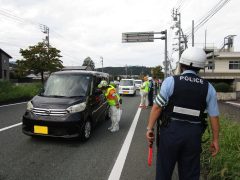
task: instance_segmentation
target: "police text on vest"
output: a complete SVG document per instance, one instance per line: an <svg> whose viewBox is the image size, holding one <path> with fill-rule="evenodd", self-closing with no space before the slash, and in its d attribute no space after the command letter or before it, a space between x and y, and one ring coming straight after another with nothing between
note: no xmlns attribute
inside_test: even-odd
<svg viewBox="0 0 240 180"><path fill-rule="evenodd" d="M199 78L195 77L181 76L180 75L180 80L183 80L191 82L199 83L203 84L203 80Z"/></svg>

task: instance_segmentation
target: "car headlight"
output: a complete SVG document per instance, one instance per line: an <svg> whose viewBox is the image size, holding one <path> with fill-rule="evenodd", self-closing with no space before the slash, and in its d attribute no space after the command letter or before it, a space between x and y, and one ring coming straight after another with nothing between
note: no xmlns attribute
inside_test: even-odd
<svg viewBox="0 0 240 180"><path fill-rule="evenodd" d="M69 113L73 113L80 112L84 111L86 107L86 102L85 102L71 106L66 109Z"/></svg>
<svg viewBox="0 0 240 180"><path fill-rule="evenodd" d="M31 111L33 109L33 105L31 101L28 101L27 106L27 110Z"/></svg>

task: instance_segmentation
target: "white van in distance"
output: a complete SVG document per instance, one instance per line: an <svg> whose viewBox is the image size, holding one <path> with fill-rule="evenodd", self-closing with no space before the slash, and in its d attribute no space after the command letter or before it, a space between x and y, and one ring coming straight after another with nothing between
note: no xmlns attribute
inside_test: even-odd
<svg viewBox="0 0 240 180"><path fill-rule="evenodd" d="M120 81L119 88L119 94L128 94L135 95L136 93L136 88L135 84L134 79L123 79Z"/></svg>
<svg viewBox="0 0 240 180"><path fill-rule="evenodd" d="M140 90L140 88L143 82L141 81L143 80L137 79L133 81L135 81L135 83L136 89Z"/></svg>

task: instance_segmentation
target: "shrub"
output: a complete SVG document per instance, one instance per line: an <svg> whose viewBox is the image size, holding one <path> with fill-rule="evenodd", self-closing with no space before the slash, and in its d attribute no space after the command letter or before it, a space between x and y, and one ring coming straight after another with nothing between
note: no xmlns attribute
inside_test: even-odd
<svg viewBox="0 0 240 180"><path fill-rule="evenodd" d="M12 85L12 83L8 81L0 81L0 92L7 91L10 89L11 89Z"/></svg>
<svg viewBox="0 0 240 180"><path fill-rule="evenodd" d="M17 86L9 82L1 82L0 85L0 103L4 103L18 101L30 99L37 94L38 94L39 90L42 86L40 83L34 83L21 85L21 84Z"/></svg>
<svg viewBox="0 0 240 180"><path fill-rule="evenodd" d="M230 85L224 82L222 82L214 84L214 86L217 92L230 92L231 90L231 89Z"/></svg>

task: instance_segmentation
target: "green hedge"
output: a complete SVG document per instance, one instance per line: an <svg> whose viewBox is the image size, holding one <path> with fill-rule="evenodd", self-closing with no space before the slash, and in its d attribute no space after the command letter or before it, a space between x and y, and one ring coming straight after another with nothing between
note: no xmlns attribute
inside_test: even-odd
<svg viewBox="0 0 240 180"><path fill-rule="evenodd" d="M0 103L5 103L17 101L30 99L37 94L42 86L40 83L35 83L23 84L15 85L9 82L5 81L0 81Z"/></svg>
<svg viewBox="0 0 240 180"><path fill-rule="evenodd" d="M213 85L215 88L217 92L228 92L232 91L231 86L228 84L224 82L220 82L220 83L213 84Z"/></svg>
<svg viewBox="0 0 240 180"><path fill-rule="evenodd" d="M210 153L209 152L210 141L204 144L203 145L203 150L201 158L201 162L202 172L205 178L204 179L218 180L222 179L227 180L239 180L240 178L240 124L232 121L226 118L221 118L220 123L221 127L220 134L220 142L219 140L220 147L220 151L215 158L212 158ZM204 137L208 136L208 132L205 132Z"/></svg>

